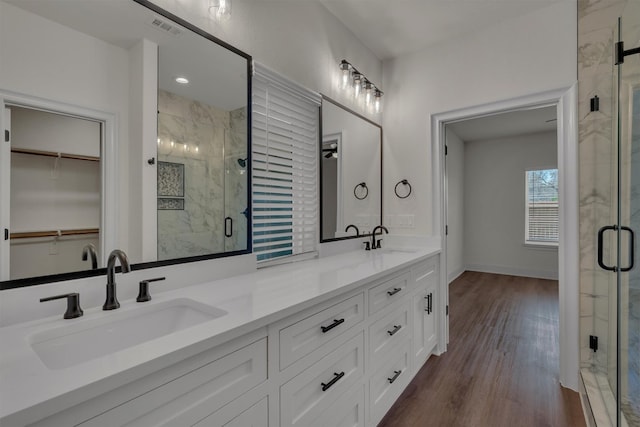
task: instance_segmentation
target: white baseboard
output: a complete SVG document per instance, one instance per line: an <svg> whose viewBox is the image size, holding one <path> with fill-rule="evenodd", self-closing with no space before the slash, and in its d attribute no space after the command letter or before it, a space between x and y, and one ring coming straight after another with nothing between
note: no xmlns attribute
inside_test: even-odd
<svg viewBox="0 0 640 427"><path fill-rule="evenodd" d="M471 271L509 275L527 277L545 279L558 280L558 271L548 271L530 270L526 269L502 266L479 265L471 264L466 266L465 271Z"/></svg>
<svg viewBox="0 0 640 427"><path fill-rule="evenodd" d="M448 282L449 284L459 277L460 275L466 271L464 267L461 267L461 268L453 272L449 273L448 278Z"/></svg>

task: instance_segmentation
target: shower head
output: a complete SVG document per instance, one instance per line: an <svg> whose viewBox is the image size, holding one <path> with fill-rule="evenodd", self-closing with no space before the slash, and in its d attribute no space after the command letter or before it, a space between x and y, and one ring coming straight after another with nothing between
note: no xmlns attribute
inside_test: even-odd
<svg viewBox="0 0 640 427"><path fill-rule="evenodd" d="M240 167L245 168L246 166L246 164L247 158L240 158L236 160L240 166Z"/></svg>

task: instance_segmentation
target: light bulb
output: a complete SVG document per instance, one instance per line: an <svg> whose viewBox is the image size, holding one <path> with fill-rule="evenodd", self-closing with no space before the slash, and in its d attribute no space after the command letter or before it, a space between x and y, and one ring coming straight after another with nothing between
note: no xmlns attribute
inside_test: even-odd
<svg viewBox="0 0 640 427"><path fill-rule="evenodd" d="M362 76L360 73L354 72L353 75L353 79L354 97L357 98L359 97L362 87Z"/></svg>
<svg viewBox="0 0 640 427"><path fill-rule="evenodd" d="M374 91L373 86L369 81L365 82L365 104L366 106L370 106L372 102L373 98L373 93Z"/></svg>
<svg viewBox="0 0 640 427"><path fill-rule="evenodd" d="M350 67L349 63L345 60L342 60L340 67L342 75L341 76L341 87L342 89L346 89L348 87L350 78Z"/></svg>
<svg viewBox="0 0 640 427"><path fill-rule="evenodd" d="M379 114L382 110L382 106L381 99L383 94L380 90L376 89L375 91L374 98L374 112Z"/></svg>
<svg viewBox="0 0 640 427"><path fill-rule="evenodd" d="M195 152L198 153L199 151L199 146L196 145L195 148Z"/></svg>
<svg viewBox="0 0 640 427"><path fill-rule="evenodd" d="M209 12L216 20L221 22L228 20L231 16L231 0L209 0Z"/></svg>
<svg viewBox="0 0 640 427"><path fill-rule="evenodd" d="M170 143L170 146L173 148L175 144L176 143L172 140Z"/></svg>

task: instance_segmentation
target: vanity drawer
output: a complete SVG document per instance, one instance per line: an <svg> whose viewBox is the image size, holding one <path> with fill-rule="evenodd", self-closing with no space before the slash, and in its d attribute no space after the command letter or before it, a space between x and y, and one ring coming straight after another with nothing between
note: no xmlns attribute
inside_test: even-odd
<svg viewBox="0 0 640 427"><path fill-rule="evenodd" d="M402 299L408 292L408 287L411 274L408 272L402 274L373 287L368 290L369 304L369 316L379 312L386 307Z"/></svg>
<svg viewBox="0 0 640 427"><path fill-rule="evenodd" d="M435 256L431 258L418 264L412 268L413 282L416 287L421 287L425 285L435 283L438 279L438 267L437 263L439 257Z"/></svg>
<svg viewBox="0 0 640 427"><path fill-rule="evenodd" d="M374 366L388 351L395 348L407 338L409 333L410 307L408 302L372 324L369 328L369 341L370 357L369 359Z"/></svg>
<svg viewBox="0 0 640 427"><path fill-rule="evenodd" d="M397 347L397 351L376 370L372 376L369 383L370 410L372 425L376 425L399 396L409 380L409 373L410 341L406 340L402 345Z"/></svg>
<svg viewBox="0 0 640 427"><path fill-rule="evenodd" d="M365 422L364 417L365 413L364 406L364 384L359 384L339 398L331 405L330 409L321 415L313 427L365 427Z"/></svg>
<svg viewBox="0 0 640 427"><path fill-rule="evenodd" d="M145 393L140 396L86 421L80 425L84 427L113 426L158 426L191 425L261 383L267 379L267 338L262 339L189 372Z"/></svg>
<svg viewBox="0 0 640 427"><path fill-rule="evenodd" d="M360 333L307 369L280 387L280 404L281 426L292 426L309 427L322 414L331 407L332 402L348 390L363 376L364 368L364 359L363 355L364 343L364 332Z"/></svg>
<svg viewBox="0 0 640 427"><path fill-rule="evenodd" d="M297 360L324 345L329 341L345 332L364 319L364 293L354 296L280 330L279 336L280 344L280 369L282 370L289 366Z"/></svg>
<svg viewBox="0 0 640 427"><path fill-rule="evenodd" d="M268 398L264 397L260 401L245 409L239 414L237 409L232 407L232 404L226 406L197 423L192 427L268 427Z"/></svg>

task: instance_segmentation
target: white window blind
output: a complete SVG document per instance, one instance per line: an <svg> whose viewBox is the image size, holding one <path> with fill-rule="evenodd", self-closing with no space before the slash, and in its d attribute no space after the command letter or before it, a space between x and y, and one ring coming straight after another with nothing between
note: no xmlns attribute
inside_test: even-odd
<svg viewBox="0 0 640 427"><path fill-rule="evenodd" d="M558 228L559 219L558 198L558 169L543 169L526 171L526 222L525 239L526 243L543 244L557 244L559 235Z"/></svg>
<svg viewBox="0 0 640 427"><path fill-rule="evenodd" d="M259 263L284 257L315 252L318 239L318 144L320 95L306 89L255 63L252 94L252 203L253 249Z"/></svg>

